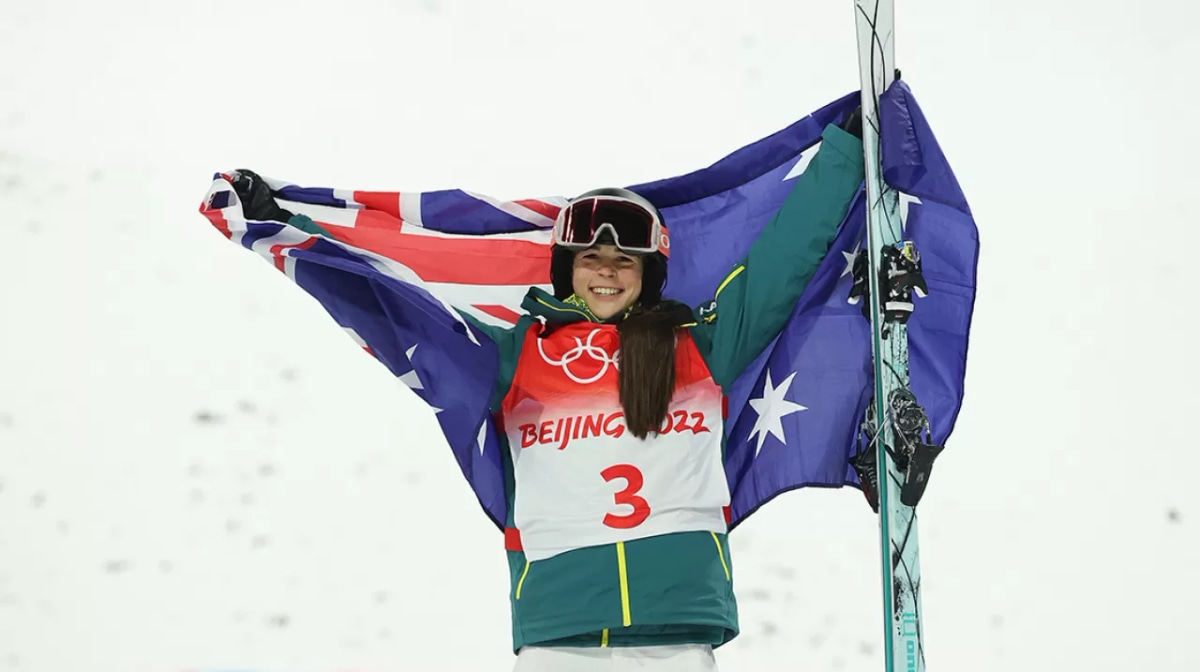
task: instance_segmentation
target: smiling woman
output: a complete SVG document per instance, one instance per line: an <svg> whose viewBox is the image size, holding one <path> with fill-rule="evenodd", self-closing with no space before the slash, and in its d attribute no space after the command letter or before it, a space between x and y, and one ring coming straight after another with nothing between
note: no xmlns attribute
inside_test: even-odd
<svg viewBox="0 0 1200 672"><path fill-rule="evenodd" d="M573 272L572 279L574 294L583 298L591 312L600 319L607 319L630 308L639 299L642 287L643 257L631 255L612 244L599 244L594 247L575 254L573 261Z"/></svg>
<svg viewBox="0 0 1200 672"><path fill-rule="evenodd" d="M534 288L523 305L532 315L511 331L477 325L505 350L495 410L503 419L513 451L502 454L515 485L508 534L517 671L605 669L715 670L713 649L731 641L739 631L726 517L730 496L724 465L723 399L729 385L778 333L837 229L862 178L861 144L851 115L842 128L831 125L825 132L826 143L794 187L795 217L779 217L764 230L743 262L733 267L705 312L663 297L671 245L663 214L647 198L625 188L594 189L573 199L556 215L551 260L552 296ZM777 259L778 250L795 251Z"/></svg>
<svg viewBox="0 0 1200 672"><path fill-rule="evenodd" d="M587 192L574 199L558 213L555 222L551 278L556 298L582 304L598 319L608 320L618 315L628 317L628 311L638 305L653 306L659 303L666 278L666 265L670 251L669 235L661 214L651 202L631 190L619 188L603 188Z"/></svg>
<svg viewBox="0 0 1200 672"><path fill-rule="evenodd" d="M628 189L606 188L585 192L560 211L555 222L551 277L556 299L585 310L597 321L615 323L619 339L617 359L625 364L618 373L619 398L628 430L640 440L662 429L676 384L674 361L677 328L695 324L690 307L678 302L662 300L669 250L669 234L659 210L648 200Z"/></svg>
<svg viewBox="0 0 1200 672"><path fill-rule="evenodd" d="M550 266L552 293L531 286L521 306L525 313L514 326L488 324L462 312L475 330L496 346L499 361L495 378L478 381L490 388L490 411L502 428L500 458L505 486L505 542L511 585L513 647L518 672L549 670L716 670L713 650L731 641L740 633L728 536L731 495L726 469L724 402L733 383L778 335L834 239L863 178L863 153L857 114L825 127L820 148L790 189L785 203L701 309L664 298L671 238L658 206L628 189L596 189L570 200L556 215ZM240 170L231 182L249 220L284 222L301 231L324 235L309 216L283 210L261 178Z"/></svg>

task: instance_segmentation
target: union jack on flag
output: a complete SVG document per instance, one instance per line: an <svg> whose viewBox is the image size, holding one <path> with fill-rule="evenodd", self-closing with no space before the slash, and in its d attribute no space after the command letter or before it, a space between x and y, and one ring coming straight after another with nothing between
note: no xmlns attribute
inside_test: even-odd
<svg viewBox="0 0 1200 672"><path fill-rule="evenodd" d="M387 192L304 187L265 177L283 208L310 216L321 230L308 231L280 222L247 220L226 175L218 173L200 206L201 213L228 239L262 255L313 297L350 336L435 409L441 429L463 473L489 517L502 530L508 513L497 431L488 406L499 363L496 345L464 319L463 313L490 324L511 325L520 317L520 302L531 285L549 289L551 227L565 197L502 201L469 191ZM872 388L870 328L859 307L848 302L853 277L847 270L865 241L865 199L860 191L828 252L781 333L728 390L726 473L732 495L731 527L781 492L805 486L839 487L859 484L849 461ZM897 81L882 98L882 154L884 180L907 197L906 236L921 249L928 292L908 322L912 390L930 415L934 442L946 442L961 406L979 243L972 213L948 163L906 83ZM658 205L673 236L667 296L697 307L707 299L783 203L797 177L819 149L822 130L856 107L858 92L833 101L782 130L738 150L710 166L688 174L629 187Z"/></svg>

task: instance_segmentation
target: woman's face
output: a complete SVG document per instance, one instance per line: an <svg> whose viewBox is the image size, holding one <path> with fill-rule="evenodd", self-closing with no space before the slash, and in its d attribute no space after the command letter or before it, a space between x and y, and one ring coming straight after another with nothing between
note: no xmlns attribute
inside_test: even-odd
<svg viewBox="0 0 1200 672"><path fill-rule="evenodd" d="M642 287L643 259L639 256L627 254L612 245L601 244L578 252L574 258L573 277L573 289L576 295L583 298L591 312L598 318L603 320L623 312L635 303L640 295Z"/></svg>

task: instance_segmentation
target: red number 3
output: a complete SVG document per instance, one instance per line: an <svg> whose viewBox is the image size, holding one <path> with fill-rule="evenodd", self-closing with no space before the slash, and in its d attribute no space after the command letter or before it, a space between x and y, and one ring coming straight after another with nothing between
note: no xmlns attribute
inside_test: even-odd
<svg viewBox="0 0 1200 672"><path fill-rule="evenodd" d="M606 514L602 522L607 526L622 529L632 528L642 524L651 513L647 500L635 494L644 486L644 478L642 472L635 466L628 464L618 464L607 468L600 473L607 483L621 477L626 480L627 484L625 488L614 495L614 502L619 505L629 505L633 507L633 512L622 515Z"/></svg>

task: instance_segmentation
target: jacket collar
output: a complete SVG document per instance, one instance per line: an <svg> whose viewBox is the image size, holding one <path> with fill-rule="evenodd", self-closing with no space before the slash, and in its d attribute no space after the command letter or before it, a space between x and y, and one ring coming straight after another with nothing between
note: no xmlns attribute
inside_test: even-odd
<svg viewBox="0 0 1200 672"><path fill-rule="evenodd" d="M527 293L522 303L522 309L535 317L544 318L548 324L559 326L584 321L605 324L617 324L632 311L634 307L627 309L624 314L614 316L603 320L594 315L583 299L575 295L570 296L563 300L556 299L553 295L537 287L531 287Z"/></svg>

